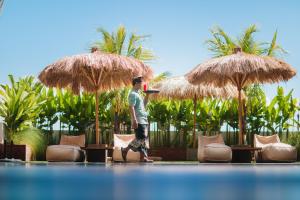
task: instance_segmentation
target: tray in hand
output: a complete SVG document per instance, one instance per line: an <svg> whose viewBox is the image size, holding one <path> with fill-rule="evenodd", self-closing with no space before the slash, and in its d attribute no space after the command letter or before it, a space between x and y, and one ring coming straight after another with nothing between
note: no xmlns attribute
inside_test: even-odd
<svg viewBox="0 0 300 200"><path fill-rule="evenodd" d="M150 94L156 93L159 93L159 90L155 89L149 89L145 91L142 92Z"/></svg>

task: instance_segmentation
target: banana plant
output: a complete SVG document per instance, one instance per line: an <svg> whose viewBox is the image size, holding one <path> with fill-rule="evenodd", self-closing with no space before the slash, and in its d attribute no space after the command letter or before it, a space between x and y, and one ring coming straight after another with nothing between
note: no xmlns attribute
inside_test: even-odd
<svg viewBox="0 0 300 200"><path fill-rule="evenodd" d="M292 124L291 122L295 119L294 118L297 107L297 99L293 98L292 96L293 90L291 90L285 97L283 87L278 87L277 90L277 94L276 99L277 97L277 103L279 111L280 121L279 128L280 126L279 134L281 134L284 132L282 131L287 131L287 138L288 136L288 131L290 126L291 128Z"/></svg>
<svg viewBox="0 0 300 200"><path fill-rule="evenodd" d="M60 121L68 127L69 131L71 131L75 134L76 133L85 133L87 128L94 125L95 121L95 113L94 109L95 105L95 100L93 95L87 93L83 93L79 95L73 95L70 91L66 90L57 90L57 94L59 103ZM102 99L99 104L99 116L100 126L103 130L105 124L110 124L111 118L110 118L111 96L109 93L101 93L98 98Z"/></svg>
<svg viewBox="0 0 300 200"><path fill-rule="evenodd" d="M250 144L252 141L254 133L255 134L256 134L260 133L263 128L265 124L265 115L267 107L266 102L266 97L262 89L259 85L255 85L248 87L246 90L247 98L248 96L246 105L247 109L246 113L247 129L248 137L250 137Z"/></svg>
<svg viewBox="0 0 300 200"><path fill-rule="evenodd" d="M266 111L265 112L265 126L267 129L267 130L271 131L272 134L275 134L277 129L278 129L280 121L279 110L276 106L277 101L277 97L275 96L267 107Z"/></svg>
<svg viewBox="0 0 300 200"><path fill-rule="evenodd" d="M41 92L40 97L41 100L45 100L45 103L41 105L42 108L37 120L36 121L36 125L39 129L43 129L50 130L52 133L53 129L53 125L57 122L59 118L58 113L59 110L58 109L59 104L57 95L54 94L54 89L52 88L43 88Z"/></svg>
<svg viewBox="0 0 300 200"><path fill-rule="evenodd" d="M224 102L226 106L226 111L224 115L225 120L228 125L235 130L239 129L238 128L238 103L236 99L231 99L233 100L228 100Z"/></svg>
<svg viewBox="0 0 300 200"><path fill-rule="evenodd" d="M199 129L205 133L218 132L220 131L221 127L222 126L225 119L226 113L227 105L220 100L216 99L207 99L209 100L204 100L200 102L198 109L197 117L199 125Z"/></svg>
<svg viewBox="0 0 300 200"><path fill-rule="evenodd" d="M170 144L170 136L169 138L171 119L171 109L172 101L168 100L164 101L153 101L149 102L148 106L147 106L149 114L149 118L148 118L150 122L157 122L157 127L159 131L159 133L155 134L155 144L160 145L160 144L164 144L167 146L171 145ZM161 135L166 134L164 133L168 133L163 142L160 141Z"/></svg>
<svg viewBox="0 0 300 200"><path fill-rule="evenodd" d="M171 108L171 120L172 125L174 125L177 131L177 135L176 135L175 139L172 143L173 145L175 144L179 145L175 142L173 142L177 140L178 143L178 140L181 147L182 145L186 146L186 144L192 144L192 140L188 141L188 138L190 138L188 134L188 130L190 130L193 126L193 117L192 113L193 109L193 102L190 100L185 100L181 101L175 100L177 101L172 101Z"/></svg>
<svg viewBox="0 0 300 200"><path fill-rule="evenodd" d="M64 124L66 124L70 132L71 130L81 133L85 131L85 129L94 119L94 110L93 110L95 103L95 101L92 95L85 93L82 94L77 96L78 95L73 95L70 91L64 90L66 91L58 91L57 93L59 100L59 110L61 114L60 117L60 121Z"/></svg>
<svg viewBox="0 0 300 200"><path fill-rule="evenodd" d="M41 111L41 105L46 102L40 99L40 91L42 90L42 86L34 81L34 77L26 77L17 81L16 82L12 75L9 75L10 85L1 85L0 92L0 102L1 100L0 109L0 116L3 117L7 133L6 135L8 140L12 140L12 135L29 127L32 127L35 120L38 116Z"/></svg>
<svg viewBox="0 0 300 200"><path fill-rule="evenodd" d="M293 124L290 122L295 122L295 113L297 110L297 99L293 98L292 95L293 90L292 90L286 95L284 95L284 91L282 87L278 87L277 90L277 95L273 98L271 102L268 106L266 112L266 128L272 132L272 133L276 133L277 129L281 138L284 129L288 132L289 126L290 128Z"/></svg>

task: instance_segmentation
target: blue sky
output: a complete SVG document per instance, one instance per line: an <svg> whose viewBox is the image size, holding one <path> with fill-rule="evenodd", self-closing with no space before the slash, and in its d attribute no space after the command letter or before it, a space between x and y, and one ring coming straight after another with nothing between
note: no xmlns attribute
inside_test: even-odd
<svg viewBox="0 0 300 200"><path fill-rule="evenodd" d="M150 34L151 38L145 43L146 47L154 51L157 59L150 64L153 68L156 74L166 71L170 72L174 75L183 75L200 63L210 58L212 54L208 51L204 41L210 38L209 29L217 25L225 29L230 35L237 36L247 27L252 24L256 24L260 31L255 38L260 41L270 41L275 30L278 29L278 42L290 53L282 58L289 63L299 71L300 67L300 26L299 22L300 16L300 1L294 0L264 0L243 1L239 0L210 1L186 0L179 1L163 0L142 1L138 0L112 0L108 1L94 0L28 0L24 1L16 0L5 0L0 19L0 83L8 83L7 75L12 74L17 77L28 75L37 75L45 66L64 56L86 52L92 43L100 39L100 35L96 31L97 27L102 27L109 31L114 31L119 25L123 25L131 32L135 32L139 34ZM299 97L300 93L299 85L300 80L298 75L287 83L280 83L288 90L294 88L294 97ZM266 93L270 98L275 94L277 84L264 86Z"/></svg>

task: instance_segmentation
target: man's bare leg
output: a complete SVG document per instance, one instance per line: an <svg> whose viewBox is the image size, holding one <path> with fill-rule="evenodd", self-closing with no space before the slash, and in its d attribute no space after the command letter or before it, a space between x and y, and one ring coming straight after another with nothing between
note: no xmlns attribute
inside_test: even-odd
<svg viewBox="0 0 300 200"><path fill-rule="evenodd" d="M126 148L122 148L121 146L121 151L122 157L125 163L126 161L127 163L127 154L130 148L128 145Z"/></svg>
<svg viewBox="0 0 300 200"><path fill-rule="evenodd" d="M142 150L142 152L140 154L140 161L143 162L153 162L153 160L149 159L148 155L147 154L147 153Z"/></svg>

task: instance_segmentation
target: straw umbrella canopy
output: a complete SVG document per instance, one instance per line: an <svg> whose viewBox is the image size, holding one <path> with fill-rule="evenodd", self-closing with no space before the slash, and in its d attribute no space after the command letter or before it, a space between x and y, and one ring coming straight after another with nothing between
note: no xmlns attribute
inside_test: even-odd
<svg viewBox="0 0 300 200"><path fill-rule="evenodd" d="M150 80L153 75L152 69L143 63L135 59L115 54L103 53L94 48L93 48L91 53L76 55L63 58L54 63L47 66L39 75L39 80L44 84L49 87L65 88L66 87L70 88L75 94L79 94L81 90L95 94L96 100L95 109L96 125L95 123L96 137L96 144L101 143L99 130L98 99L98 95L100 91L105 91L124 87L130 85L133 77L142 76L146 80Z"/></svg>
<svg viewBox="0 0 300 200"><path fill-rule="evenodd" d="M234 54L216 58L207 61L197 66L190 72L186 76L188 81L193 84L214 84L215 86L222 87L229 83L235 85L238 91L239 97L239 105L238 109L239 117L239 144L243 144L243 139L242 119L243 115L241 97L241 92L244 87L250 84L255 83L273 83L281 81L286 81L295 76L296 72L290 65L281 60L272 57L266 56L260 56L246 53L242 52L241 48L234 48Z"/></svg>
<svg viewBox="0 0 300 200"><path fill-rule="evenodd" d="M229 84L222 88L217 88L210 85L193 85L187 81L184 76L179 76L177 77L173 77L165 79L153 85L153 88L160 90L160 93L156 94L153 94L151 98L157 99L162 98L186 99L193 99L194 107L194 111L193 144L194 148L196 144L196 135L195 131L196 123L196 106L198 98L211 97L233 98L237 98L237 91L235 87Z"/></svg>

